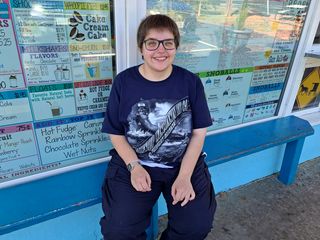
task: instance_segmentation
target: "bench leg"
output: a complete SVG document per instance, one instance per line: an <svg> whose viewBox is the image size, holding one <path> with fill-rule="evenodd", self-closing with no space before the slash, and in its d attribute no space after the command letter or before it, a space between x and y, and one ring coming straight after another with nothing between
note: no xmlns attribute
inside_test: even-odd
<svg viewBox="0 0 320 240"><path fill-rule="evenodd" d="M299 139L292 142L287 143L281 168L279 177L278 178L281 182L287 185L291 184L294 182L299 162L305 138L301 138L303 139Z"/></svg>
<svg viewBox="0 0 320 240"><path fill-rule="evenodd" d="M153 240L157 239L158 233L158 203L157 201L152 210L151 222L149 228L147 230L147 239L149 240Z"/></svg>

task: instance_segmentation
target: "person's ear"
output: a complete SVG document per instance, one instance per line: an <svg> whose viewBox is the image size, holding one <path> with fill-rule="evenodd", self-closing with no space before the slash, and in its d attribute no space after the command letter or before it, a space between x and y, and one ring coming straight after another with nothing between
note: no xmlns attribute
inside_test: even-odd
<svg viewBox="0 0 320 240"><path fill-rule="evenodd" d="M142 53L142 48L139 48L142 60L144 60L143 51Z"/></svg>

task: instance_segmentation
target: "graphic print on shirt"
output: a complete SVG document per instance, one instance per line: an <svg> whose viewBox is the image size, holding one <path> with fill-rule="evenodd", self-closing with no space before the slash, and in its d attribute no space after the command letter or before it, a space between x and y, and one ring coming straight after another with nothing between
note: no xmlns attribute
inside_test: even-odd
<svg viewBox="0 0 320 240"><path fill-rule="evenodd" d="M192 121L190 105L188 98L184 98L178 101L174 100L161 100L157 99L145 100L141 100L133 106L131 112L128 117L129 129L127 136L128 141L135 150L140 160L154 162L164 164L168 164L180 161L190 140L192 127Z"/></svg>

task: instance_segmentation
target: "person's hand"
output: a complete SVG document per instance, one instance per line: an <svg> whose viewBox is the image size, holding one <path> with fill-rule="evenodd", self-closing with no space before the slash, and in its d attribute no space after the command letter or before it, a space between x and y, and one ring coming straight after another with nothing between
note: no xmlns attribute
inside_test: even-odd
<svg viewBox="0 0 320 240"><path fill-rule="evenodd" d="M146 170L139 164L137 164L131 172L131 183L134 188L138 191L144 192L151 191L151 180L150 176Z"/></svg>
<svg viewBox="0 0 320 240"><path fill-rule="evenodd" d="M178 176L174 183L173 184L171 190L171 194L173 198L173 200L172 204L174 205L181 201L182 201L181 205L182 207L184 206L190 201L194 199L195 199L195 193L192 185L190 179Z"/></svg>

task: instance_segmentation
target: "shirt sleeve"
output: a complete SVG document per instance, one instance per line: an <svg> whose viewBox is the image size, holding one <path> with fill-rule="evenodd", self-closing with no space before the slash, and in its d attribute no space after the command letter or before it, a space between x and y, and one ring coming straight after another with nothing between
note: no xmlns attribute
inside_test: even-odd
<svg viewBox="0 0 320 240"><path fill-rule="evenodd" d="M102 132L118 135L124 135L125 133L124 128L119 119L119 111L120 105L121 91L120 78L118 75L114 80L109 97L106 111L104 121L102 127Z"/></svg>
<svg viewBox="0 0 320 240"><path fill-rule="evenodd" d="M194 97L192 98L191 105L192 113L193 125L193 129L201 128L205 128L210 126L212 125L212 121L207 103L203 85L199 77L195 76L196 85L195 88Z"/></svg>

